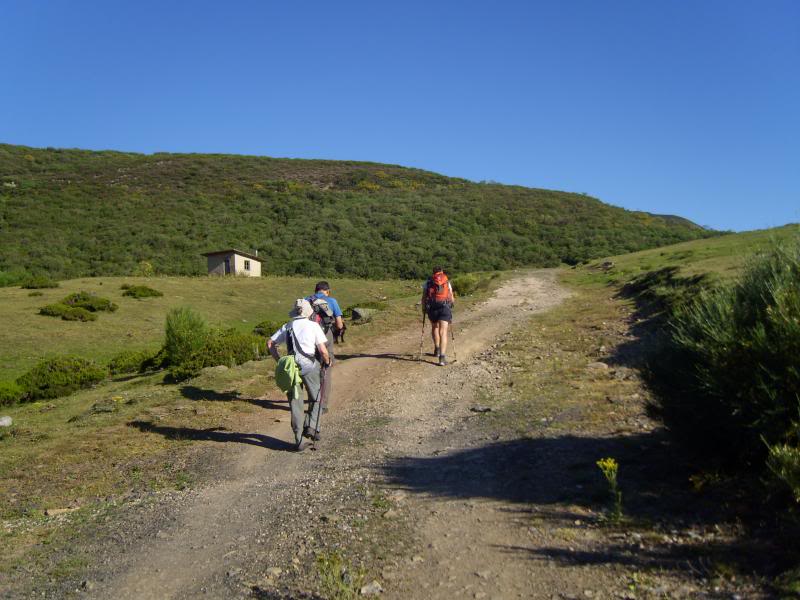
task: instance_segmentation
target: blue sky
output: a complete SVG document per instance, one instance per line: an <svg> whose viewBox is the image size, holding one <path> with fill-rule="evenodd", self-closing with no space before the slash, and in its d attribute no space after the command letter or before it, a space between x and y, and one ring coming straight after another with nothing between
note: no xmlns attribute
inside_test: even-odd
<svg viewBox="0 0 800 600"><path fill-rule="evenodd" d="M137 151L212 152L380 161L419 167L454 176L586 193L625 208L681 215L717 229L747 230L800 221L800 1L680 0L447 1L361 2L303 1L160 2L4 0L0 5L3 34L0 38L0 143Z"/></svg>

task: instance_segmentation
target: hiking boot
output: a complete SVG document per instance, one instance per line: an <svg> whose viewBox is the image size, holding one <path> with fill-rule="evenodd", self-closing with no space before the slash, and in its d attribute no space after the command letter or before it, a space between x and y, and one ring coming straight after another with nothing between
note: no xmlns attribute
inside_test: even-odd
<svg viewBox="0 0 800 600"><path fill-rule="evenodd" d="M309 436L312 440L316 442L321 440L320 432L318 431L312 434L314 435L309 435Z"/></svg>
<svg viewBox="0 0 800 600"><path fill-rule="evenodd" d="M438 365L441 366L445 366L448 364L446 358L447 357L443 354L442 353L439 357Z"/></svg>
<svg viewBox="0 0 800 600"><path fill-rule="evenodd" d="M295 452L301 453L308 448L308 442L304 440L301 439L301 441L295 444L294 448Z"/></svg>
<svg viewBox="0 0 800 600"><path fill-rule="evenodd" d="M312 439L313 437L312 429L310 427L306 426L303 428L302 437Z"/></svg>
<svg viewBox="0 0 800 600"><path fill-rule="evenodd" d="M440 349L437 347L435 347L433 352L429 354L429 356L438 357L440 354Z"/></svg>

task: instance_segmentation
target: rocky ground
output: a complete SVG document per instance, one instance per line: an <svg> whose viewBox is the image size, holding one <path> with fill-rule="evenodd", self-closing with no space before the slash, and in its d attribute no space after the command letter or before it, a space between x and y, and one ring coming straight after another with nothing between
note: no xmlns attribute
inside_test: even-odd
<svg viewBox="0 0 800 600"><path fill-rule="evenodd" d="M532 334L526 318L555 307L569 295L550 272L533 272L513 277L492 299L459 316L452 365L440 369L429 356L418 361L419 329L405 329L364 352L339 347L333 401L322 427L323 439L303 454L291 452L288 406L275 396L273 407L243 418L240 431L210 430L190 435L206 440L192 458L200 483L187 490L153 493L120 501L97 512L62 558L78 553L87 564L79 576L25 588L30 597L143 598L349 598L359 594L395 598L558 598L761 597L754 580L727 575L701 550L711 541L724 542L733 532L680 515L666 524L651 515L661 505L643 491L630 500L631 519L611 525L593 461L604 456L634 457L658 451L662 442L655 424L646 417L635 378L629 370L585 361L579 366L582 379L561 382L571 401L557 405L514 391L515 376L537 363L543 383L561 355ZM625 397L582 398L587 385L599 378L627 389ZM188 435L154 422L137 424L145 435Z"/></svg>

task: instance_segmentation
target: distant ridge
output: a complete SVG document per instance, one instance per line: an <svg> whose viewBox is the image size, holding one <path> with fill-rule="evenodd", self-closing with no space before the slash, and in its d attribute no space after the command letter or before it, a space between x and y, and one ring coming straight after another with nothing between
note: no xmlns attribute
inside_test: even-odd
<svg viewBox="0 0 800 600"><path fill-rule="evenodd" d="M489 183L475 183L418 169L367 162L289 159L215 154L154 154L38 148L0 144L0 282L12 283L30 274L46 274L58 278L97 275L129 275L140 261L147 261L164 274L198 274L206 272L201 253L227 246L260 251L265 273L415 278L425 275L434 261L457 272L566 264L714 235L683 217L655 215L612 207L586 195Z"/></svg>

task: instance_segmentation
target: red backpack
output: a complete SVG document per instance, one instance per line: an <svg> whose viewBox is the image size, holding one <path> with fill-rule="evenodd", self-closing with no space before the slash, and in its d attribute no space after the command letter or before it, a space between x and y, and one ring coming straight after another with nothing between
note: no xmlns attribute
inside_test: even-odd
<svg viewBox="0 0 800 600"><path fill-rule="evenodd" d="M437 271L428 280L427 285L426 296L428 303L448 303L452 301L452 296L447 276L443 271Z"/></svg>

